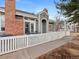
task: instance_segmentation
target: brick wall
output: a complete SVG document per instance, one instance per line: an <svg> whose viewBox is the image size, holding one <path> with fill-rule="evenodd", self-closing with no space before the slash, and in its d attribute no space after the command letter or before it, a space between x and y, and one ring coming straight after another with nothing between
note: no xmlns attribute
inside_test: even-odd
<svg viewBox="0 0 79 59"><path fill-rule="evenodd" d="M15 0L5 0L5 31L7 34L16 35L22 35L23 33L23 18L20 19L22 20L16 20L15 15L16 14L15 11L16 7L15 9Z"/></svg>
<svg viewBox="0 0 79 59"><path fill-rule="evenodd" d="M17 32L13 34L18 35L23 35L24 33L24 29L23 25L24 27L23 23L24 25L23 18L19 19L16 19L15 26L15 32Z"/></svg>

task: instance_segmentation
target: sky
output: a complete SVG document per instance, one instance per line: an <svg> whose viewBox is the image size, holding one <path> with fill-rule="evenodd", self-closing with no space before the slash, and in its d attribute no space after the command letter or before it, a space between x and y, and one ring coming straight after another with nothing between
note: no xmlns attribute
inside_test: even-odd
<svg viewBox="0 0 79 59"><path fill-rule="evenodd" d="M53 19L54 21L54 19L58 14L57 15L57 10L55 6L54 0L16 0L16 9L17 9L30 12L35 13L39 12L45 8L49 9L48 10L50 19ZM5 2L5 0L1 0L0 3L0 7L4 6Z"/></svg>

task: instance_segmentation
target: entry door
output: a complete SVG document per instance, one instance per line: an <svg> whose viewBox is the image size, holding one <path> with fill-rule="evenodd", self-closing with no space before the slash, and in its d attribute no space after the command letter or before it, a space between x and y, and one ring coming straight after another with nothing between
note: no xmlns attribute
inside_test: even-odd
<svg viewBox="0 0 79 59"><path fill-rule="evenodd" d="M42 20L42 33L46 33L46 29L47 31L46 26L46 20Z"/></svg>
<svg viewBox="0 0 79 59"><path fill-rule="evenodd" d="M25 22L25 34L30 34L30 22Z"/></svg>

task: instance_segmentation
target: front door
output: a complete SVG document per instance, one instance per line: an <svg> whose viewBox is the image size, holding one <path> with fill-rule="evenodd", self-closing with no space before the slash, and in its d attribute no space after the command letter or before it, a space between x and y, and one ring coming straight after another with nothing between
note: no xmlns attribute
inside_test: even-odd
<svg viewBox="0 0 79 59"><path fill-rule="evenodd" d="M46 33L47 28L46 30L47 27L46 26L46 20L42 20L42 33Z"/></svg>

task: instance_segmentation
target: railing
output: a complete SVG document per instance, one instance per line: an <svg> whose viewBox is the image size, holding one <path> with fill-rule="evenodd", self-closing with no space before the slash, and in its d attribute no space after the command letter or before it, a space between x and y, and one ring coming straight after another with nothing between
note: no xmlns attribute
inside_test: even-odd
<svg viewBox="0 0 79 59"><path fill-rule="evenodd" d="M36 34L28 35L18 36L4 37L0 37L0 55L11 52L21 49L33 46L47 42L51 41L62 38L63 37L70 34L69 32L65 32L61 31L63 32L53 32L41 34Z"/></svg>

